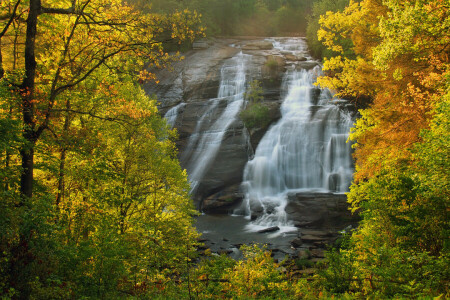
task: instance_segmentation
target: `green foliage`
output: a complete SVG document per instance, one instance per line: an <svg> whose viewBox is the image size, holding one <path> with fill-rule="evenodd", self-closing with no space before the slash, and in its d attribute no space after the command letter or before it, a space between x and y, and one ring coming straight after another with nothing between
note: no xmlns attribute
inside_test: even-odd
<svg viewBox="0 0 450 300"><path fill-rule="evenodd" d="M264 103L251 103L240 113L240 117L243 121L245 125L248 129L259 128L264 128L268 126L270 122L269 109Z"/></svg>
<svg viewBox="0 0 450 300"><path fill-rule="evenodd" d="M276 59L272 58L269 58L265 63L264 65L272 72L274 72L278 69L279 65L279 64Z"/></svg>
<svg viewBox="0 0 450 300"><path fill-rule="evenodd" d="M217 297L224 293L224 289L223 285L225 280L225 276L231 272L237 263L235 260L230 258L224 254L217 256L218 255L212 256L209 254L210 256L202 259L202 260L197 266L193 273L193 291L197 294L201 294L205 298L210 298Z"/></svg>
<svg viewBox="0 0 450 300"><path fill-rule="evenodd" d="M198 33L194 16L187 12L164 15L145 15L119 1L76 1L76 13L43 15L38 20L39 38L35 40L37 72L32 104L33 117L27 126L23 117L23 99L32 92L16 90L25 74L11 57L23 58L19 50L24 39L23 20L26 16L30 2L17 3L21 16L14 19L14 27L6 33L18 35L14 43L2 44L3 66L5 72L0 79L0 199L0 298L45 299L113 299L151 295L151 288L158 277L178 276L185 271L186 262L195 257L196 233L192 224L192 216L196 214L189 196L187 177L176 158L175 134L157 112L156 101L145 94L137 82L154 78L150 73L141 71L144 61L160 68L176 58L163 51L165 38L181 41L193 38ZM21 155L24 150L32 150L34 163L34 184L32 197L21 196ZM65 6L57 1L47 1L48 8ZM11 11L13 2L1 3L2 8ZM79 14L89 14L90 20L81 22ZM25 129L36 135L24 135Z"/></svg>
<svg viewBox="0 0 450 300"><path fill-rule="evenodd" d="M449 92L449 57L441 53L448 50L448 26L449 22L448 7L440 1L429 1L425 3L413 1L384 1L365 0L351 3L343 11L334 13L329 12L321 17L319 36L330 49L341 54L326 60L324 67L328 72L328 76L318 79L320 83L337 90L342 94L371 96L374 100L368 109L360 110L361 116L351 134L351 139L355 141L356 172L348 197L354 212L360 212L362 219L359 228L353 233L347 248L330 255L328 267L322 274L323 278L322 286L333 292L346 293L360 297L411 298L421 297L448 296L449 267L448 248L449 223L448 219L449 195Z"/></svg>
<svg viewBox="0 0 450 300"><path fill-rule="evenodd" d="M309 268L313 266L313 263L307 258L299 258L295 260L295 265L301 269L304 269Z"/></svg>
<svg viewBox="0 0 450 300"><path fill-rule="evenodd" d="M270 253L257 245L251 246L242 246L241 250L244 256L244 260L238 262L232 272L228 273L225 277L228 281L224 284L227 291L226 297L230 298L267 298L287 298L289 293L289 285L284 275L278 270L279 266L273 260Z"/></svg>
<svg viewBox="0 0 450 300"><path fill-rule="evenodd" d="M338 250L336 249L332 249L326 253L326 257L327 261L324 268L319 272L320 280L320 285L330 292L335 293L344 293L350 290L350 288L353 282L355 272L354 267L351 263L352 261L352 253L346 250L342 249Z"/></svg>
<svg viewBox="0 0 450 300"><path fill-rule="evenodd" d="M245 96L246 100L250 102L250 103L254 103L262 101L264 99L263 94L263 90L261 86L261 82L257 80L253 80L250 84L244 96Z"/></svg>
<svg viewBox="0 0 450 300"><path fill-rule="evenodd" d="M261 84L258 80L253 80L245 93L245 97L249 103L245 109L240 112L240 117L243 121L245 125L248 129L257 128L263 128L268 126L270 121L269 114L269 108L265 104L261 102L264 98L263 97L263 90Z"/></svg>
<svg viewBox="0 0 450 300"><path fill-rule="evenodd" d="M325 15L325 13L329 11L336 12L341 11L349 4L350 0L320 0L314 2L312 8L312 13L307 17L308 23L307 21L306 35L308 43L309 49L313 56L319 58L329 58L336 55L336 53L330 50L321 43L318 38L317 33L320 27L319 21L321 15Z"/></svg>
<svg viewBox="0 0 450 300"><path fill-rule="evenodd" d="M261 102L264 99L263 94L263 90L261 86L261 82L257 80L253 80L245 93L245 97L249 103L245 109L241 111L240 116L245 125L248 129L255 128L263 128L268 126L270 121L269 108L265 104Z"/></svg>

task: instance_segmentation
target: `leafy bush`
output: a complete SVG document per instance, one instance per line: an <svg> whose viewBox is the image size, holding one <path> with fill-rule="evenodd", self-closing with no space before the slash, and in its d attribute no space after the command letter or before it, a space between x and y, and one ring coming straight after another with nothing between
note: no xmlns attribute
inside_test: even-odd
<svg viewBox="0 0 450 300"><path fill-rule="evenodd" d="M257 244L250 246L242 246L241 249L245 259L238 262L231 272L228 272L225 277L228 281L223 285L227 293L227 298L240 299L252 298L285 299L289 298L290 290L291 287L288 282L286 276L279 271L279 265L275 263L269 251L264 247L260 248Z"/></svg>
<svg viewBox="0 0 450 300"><path fill-rule="evenodd" d="M269 108L262 103L254 103L247 106L245 110L240 113L240 117L248 129L257 128L263 128L269 125L270 121L269 114Z"/></svg>

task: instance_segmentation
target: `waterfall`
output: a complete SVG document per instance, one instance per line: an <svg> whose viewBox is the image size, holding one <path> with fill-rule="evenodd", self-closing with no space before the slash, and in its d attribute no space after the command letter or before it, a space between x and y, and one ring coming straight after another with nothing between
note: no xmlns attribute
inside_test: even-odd
<svg viewBox="0 0 450 300"><path fill-rule="evenodd" d="M202 114L197 123L194 132L189 138L188 144L181 158L185 162L189 180L191 184L191 192L195 192L199 182L203 177L213 161L219 150L223 138L231 124L235 121L244 101L244 97L246 81L246 73L247 65L251 56L240 53L227 60L221 68L221 76L218 97L209 100L208 109Z"/></svg>
<svg viewBox="0 0 450 300"><path fill-rule="evenodd" d="M353 165L351 154L351 145L346 142L351 127L353 123L351 116L339 108L336 102L344 100L333 100L331 93L327 90L316 88L313 84L321 70L319 66L311 70L296 70L294 66L285 75L283 81L284 90L283 102L281 108L282 118L269 129L260 142L255 152L255 156L245 167L242 188L245 195L243 206L246 215L251 219L252 215L259 217L247 227L254 231L271 226L280 226L280 232L293 230L292 224L286 217L285 208L288 202L288 193L301 192L325 192L342 193L347 192L352 179ZM289 44L290 49L298 49Z"/></svg>
<svg viewBox="0 0 450 300"><path fill-rule="evenodd" d="M172 128L176 125L175 124L177 118L179 114L179 110L184 108L186 104L182 102L168 110L164 116L168 125Z"/></svg>

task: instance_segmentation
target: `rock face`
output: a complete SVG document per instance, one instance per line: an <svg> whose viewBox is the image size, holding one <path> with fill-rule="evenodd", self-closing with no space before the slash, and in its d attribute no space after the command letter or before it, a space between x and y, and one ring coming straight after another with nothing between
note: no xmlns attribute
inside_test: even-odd
<svg viewBox="0 0 450 300"><path fill-rule="evenodd" d="M240 184L236 184L228 187L214 194L207 197L202 203L201 210L206 213L226 214L230 213L235 206L242 200L242 194L240 191Z"/></svg>
<svg viewBox="0 0 450 300"><path fill-rule="evenodd" d="M211 100L218 97L221 80L221 69L230 59L242 51L246 55L250 57L245 70L247 84L252 80L258 80L262 83L264 102L269 108L270 123L277 121L280 117L281 93L282 78L286 68L286 57L291 52L282 54L280 50L274 48L273 41L262 39L257 40L233 39L221 39L219 40L202 40L194 43L194 49L185 54L185 59L174 64L172 69L167 69L155 72L160 84L149 83L143 86L147 93L156 95L159 105L160 112L164 115L170 110L176 108L176 112L173 116L173 124L179 135L177 146L182 167L187 168L193 155L188 148L191 136L209 129L225 110L227 106L226 102L220 100L216 110L210 112ZM238 187L242 180L243 170L247 161L251 158L258 143L268 128L255 128L250 132L245 128L243 123L237 116L225 133L216 155L212 163L205 166L203 179L198 182L194 194L194 200L198 208L210 212L224 212L230 210L230 203L238 202L241 196L237 191ZM199 119L207 115L200 127Z"/></svg>
<svg viewBox="0 0 450 300"><path fill-rule="evenodd" d="M242 48L244 50L269 50L273 49L273 45L272 42L268 41L254 41L244 45Z"/></svg>
<svg viewBox="0 0 450 300"><path fill-rule="evenodd" d="M289 201L285 209L289 219L295 220L295 226L301 228L309 227L320 228L343 228L355 222L355 218L348 209L347 198L345 194L319 193L297 193L288 196Z"/></svg>
<svg viewBox="0 0 450 300"><path fill-rule="evenodd" d="M198 182L193 196L196 206L204 212L213 213L229 213L242 199L240 188L243 176L243 170L248 160L252 158L254 151L271 124L280 119L280 109L283 93L282 88L283 76L287 68L311 69L319 63L310 59L308 53L294 53L276 48L276 42L268 40L220 39L218 40L204 40L194 43L195 49L185 54L185 59L174 64L172 69L166 69L155 72L160 84L147 84L143 86L147 93L156 95L160 112L164 115L170 110L176 109L171 122L178 131L179 137L177 144L181 166L187 169L194 155L191 136L209 131L214 132L214 123L222 115L229 105L225 100L217 99L223 74L223 67L238 55L246 55L246 65L245 69L246 85L253 80L260 80L263 90L264 103L269 109L270 124L264 128L253 128L249 131L240 119L238 114L234 116L222 138L212 163L203 166L203 178ZM345 195L338 196L333 200L326 194L314 195L291 195L286 211L290 219L296 220L296 226L326 226L341 217L341 208L345 207ZM320 93L319 88L313 88L311 92L313 101L317 104ZM202 142L198 140L193 144ZM210 109L215 105L215 110Z"/></svg>

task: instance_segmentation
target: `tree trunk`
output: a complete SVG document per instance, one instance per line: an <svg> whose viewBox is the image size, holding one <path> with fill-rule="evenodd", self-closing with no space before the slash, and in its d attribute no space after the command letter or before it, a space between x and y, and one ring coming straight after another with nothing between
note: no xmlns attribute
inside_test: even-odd
<svg viewBox="0 0 450 300"><path fill-rule="evenodd" d="M20 87L22 102L22 112L24 129L23 134L25 141L20 150L22 162L22 171L20 185L21 198L18 206L23 206L28 207L33 193L34 152L34 149L37 138L35 130L35 114L34 93L36 69L35 50L35 43L37 24L37 19L41 8L41 4L40 0L30 0L29 12L28 12L26 36L24 57L25 59L25 72L23 81ZM32 238L32 231L25 234L21 232L17 246L13 248L11 252L12 256L10 263L11 286L20 292L18 299L29 299L31 294L30 279L31 273L29 269L33 262L34 258L30 250L30 242Z"/></svg>
<svg viewBox="0 0 450 300"><path fill-rule="evenodd" d="M2 49L1 41L1 37L0 39L0 79L3 78L5 72L3 66L3 61L1 47Z"/></svg>
<svg viewBox="0 0 450 300"><path fill-rule="evenodd" d="M24 57L25 59L25 75L21 86L22 110L24 125L24 129L23 136L26 142L20 152L22 160L22 170L20 190L23 198L21 205L24 205L25 199L32 197L33 189L34 155L34 148L37 139L35 129L35 112L34 95L36 68L35 51L35 41L37 29L37 21L41 6L40 0L30 0L30 5L28 14Z"/></svg>
<svg viewBox="0 0 450 300"><path fill-rule="evenodd" d="M71 120L70 110L71 108L70 100L66 100L66 111L64 123L62 136L63 138L61 150L59 170L58 183L58 187L56 201L56 206L60 206L59 205L64 197L65 189L65 167L66 155L68 148L65 143L67 139L68 135L68 131L70 126Z"/></svg>
<svg viewBox="0 0 450 300"><path fill-rule="evenodd" d="M58 184L58 188L56 200L56 206L59 207L59 205L64 196L65 184L65 166L66 154L67 150L64 146L61 151L60 160L59 171Z"/></svg>

